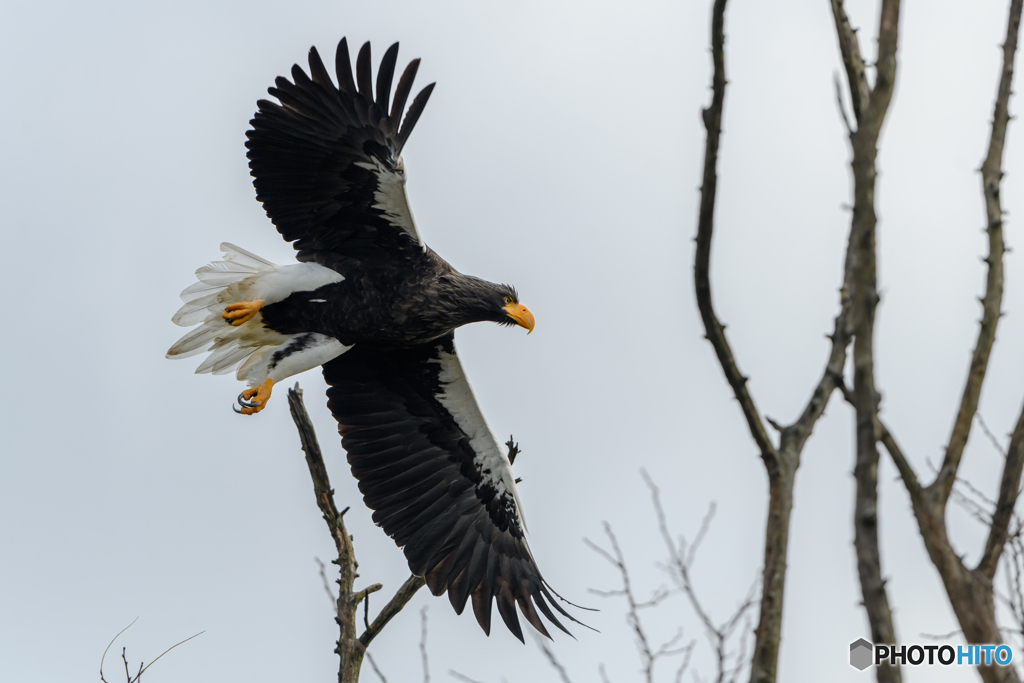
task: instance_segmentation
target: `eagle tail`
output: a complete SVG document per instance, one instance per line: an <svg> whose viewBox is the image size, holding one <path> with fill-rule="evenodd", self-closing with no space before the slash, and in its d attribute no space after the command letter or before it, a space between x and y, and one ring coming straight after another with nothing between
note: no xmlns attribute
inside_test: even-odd
<svg viewBox="0 0 1024 683"><path fill-rule="evenodd" d="M351 348L330 337L316 333L281 334L265 326L259 313L242 324L232 325L222 316L226 305L255 300L268 303L284 300L292 291L310 291L322 285L343 280L342 275L314 263L303 263L280 266L229 243L223 243L224 260L213 262L196 270L197 282L181 293L184 304L171 319L180 326L199 325L176 342L167 353L168 359L186 358L205 352L210 354L197 369L196 373L228 374L238 366L236 377L254 387L269 378L276 381L320 365Z"/></svg>
<svg viewBox="0 0 1024 683"><path fill-rule="evenodd" d="M276 264L229 243L221 243L224 260L212 262L196 270L197 282L181 292L184 305L172 316L172 322L180 326L188 327L201 324L178 340L167 352L167 357L172 359L187 358L210 350L210 355L197 369L196 373L226 374L241 362L247 361L254 354L262 356L261 352L267 345L276 346L285 340L259 325L229 326L221 316L226 305L241 300L240 296L254 277L277 268Z"/></svg>

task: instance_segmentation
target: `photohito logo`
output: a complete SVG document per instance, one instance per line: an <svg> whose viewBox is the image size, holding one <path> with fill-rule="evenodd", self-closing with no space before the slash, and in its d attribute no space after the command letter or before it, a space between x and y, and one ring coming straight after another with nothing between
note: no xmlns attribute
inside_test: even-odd
<svg viewBox="0 0 1024 683"><path fill-rule="evenodd" d="M850 644L850 665L862 672L870 666L886 663L892 666L940 665L944 666L957 665L975 666L987 665L1010 666L1014 654L1008 645L888 645L875 645L862 638Z"/></svg>

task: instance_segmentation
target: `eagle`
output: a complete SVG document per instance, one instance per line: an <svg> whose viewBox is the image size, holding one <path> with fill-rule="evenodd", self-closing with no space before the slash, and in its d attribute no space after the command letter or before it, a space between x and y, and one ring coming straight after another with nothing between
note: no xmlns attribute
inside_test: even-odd
<svg viewBox="0 0 1024 683"><path fill-rule="evenodd" d="M391 96L399 43L385 51L374 82L369 41L358 50L354 75L345 38L336 47L336 86L315 47L308 52L309 74L294 64L290 80L280 76L268 91L278 102L261 99L247 134L247 155L257 197L280 234L295 247L297 263L280 266L232 244L222 243L223 259L197 269L197 282L181 292L184 303L171 320L179 326L196 327L171 347L166 356L177 359L209 352L196 373L235 374L249 386L238 396L235 412L252 416L265 409L276 382L320 365L327 384L328 407L336 419L350 466L374 522L401 547L413 574L423 577L434 596L445 594L460 615L470 598L478 624L489 635L493 603L508 629L522 642L523 632L514 606L538 632L550 637L540 615L568 634L555 612L576 623L541 575L525 537L526 523L509 456L489 428L465 375L454 345L454 329L470 323L486 321L533 330L536 321L513 287L460 273L425 244L414 222L405 191L406 175L401 153L435 86L424 87L406 108L420 60L409 62Z"/></svg>

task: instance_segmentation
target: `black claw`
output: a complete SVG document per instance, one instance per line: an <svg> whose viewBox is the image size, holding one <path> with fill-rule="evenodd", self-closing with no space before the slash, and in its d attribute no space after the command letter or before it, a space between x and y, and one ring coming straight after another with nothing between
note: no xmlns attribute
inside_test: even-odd
<svg viewBox="0 0 1024 683"><path fill-rule="evenodd" d="M241 406L249 408L257 407L260 404L247 401L243 396L245 392L243 392L238 395L237 401Z"/></svg>
<svg viewBox="0 0 1024 683"><path fill-rule="evenodd" d="M232 403L232 409L238 414L243 414L241 409L236 405Z"/></svg>

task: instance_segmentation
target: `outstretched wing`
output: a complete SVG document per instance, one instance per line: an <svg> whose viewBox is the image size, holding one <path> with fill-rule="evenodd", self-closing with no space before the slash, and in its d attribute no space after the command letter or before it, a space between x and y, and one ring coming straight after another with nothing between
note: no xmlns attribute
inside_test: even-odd
<svg viewBox="0 0 1024 683"><path fill-rule="evenodd" d="M435 87L431 83L416 96L399 126L420 61L413 59L400 78L392 102L390 97L398 50L397 42L386 51L376 77L376 96L373 91L370 43L363 44L356 61L356 77L354 81L346 39L340 40L336 56L338 87L334 85L315 47L309 51L310 77L296 64L292 69L293 82L281 76L269 91L281 104L261 99L247 135L248 159L258 197L278 231L299 251L298 260L318 262L329 267L345 257L366 260L394 258L405 252L424 250L406 199L404 169L399 155Z"/></svg>
<svg viewBox="0 0 1024 683"><path fill-rule="evenodd" d="M547 603L569 619L576 621L555 601L534 560L524 536L524 519L509 461L484 420L455 353L452 333L438 340L418 346L383 350L359 346L322 366L328 385L328 406L338 422L343 446L366 503L374 511L373 519L403 549L412 572L423 577L435 596L447 592L452 605L460 615L471 596L475 616L488 635L493 601L506 626L522 641L523 635L514 605L540 633L549 635L537 611L568 634Z"/></svg>

